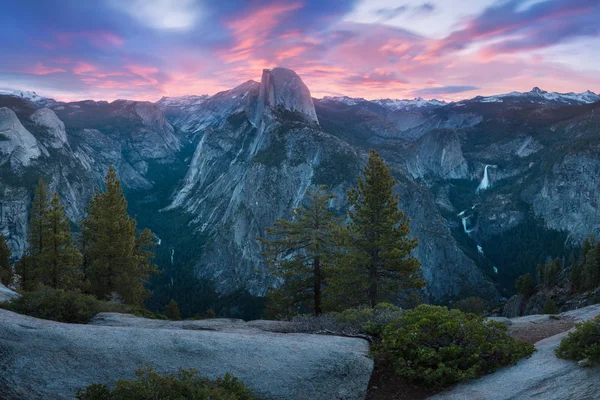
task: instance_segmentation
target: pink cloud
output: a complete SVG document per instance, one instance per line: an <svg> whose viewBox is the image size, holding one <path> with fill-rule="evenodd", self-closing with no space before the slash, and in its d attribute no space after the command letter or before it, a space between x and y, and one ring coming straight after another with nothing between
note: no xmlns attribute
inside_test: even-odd
<svg viewBox="0 0 600 400"><path fill-rule="evenodd" d="M55 73L66 72L66 70L62 68L51 67L45 66L42 62L38 62L32 67L24 69L23 72L30 74L39 75L47 75Z"/></svg>

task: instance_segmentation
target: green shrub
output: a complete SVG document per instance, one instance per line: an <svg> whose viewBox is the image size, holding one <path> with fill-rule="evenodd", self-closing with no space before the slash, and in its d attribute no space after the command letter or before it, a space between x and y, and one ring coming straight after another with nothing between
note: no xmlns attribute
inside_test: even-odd
<svg viewBox="0 0 600 400"><path fill-rule="evenodd" d="M193 399L198 400L259 400L242 382L228 374L223 377L212 380L198 376L197 371L180 369L177 374L172 373L164 375L159 374L149 367L136 370L137 380L119 380L111 391L106 385L96 384L77 392L77 400L152 400L156 399L167 400Z"/></svg>
<svg viewBox="0 0 600 400"><path fill-rule="evenodd" d="M590 366L600 363L600 319L598 319L576 324L576 330L569 333L568 337L564 338L555 352L558 358L569 359L577 361L582 360L587 358Z"/></svg>
<svg viewBox="0 0 600 400"><path fill-rule="evenodd" d="M314 333L325 332L337 334L350 335L366 334L372 336L379 336L384 326L400 317L403 313L402 309L389 303L379 303L374 308L366 306L348 309L342 312L334 312L321 315L317 317L310 315L302 315L294 317L291 322L291 330L295 332Z"/></svg>
<svg viewBox="0 0 600 400"><path fill-rule="evenodd" d="M555 314L559 313L559 310L556 304L553 299L548 299L545 303L543 308L542 310L542 314Z"/></svg>
<svg viewBox="0 0 600 400"><path fill-rule="evenodd" d="M24 292L21 297L16 298L9 302L0 303L0 307L17 313L43 319L69 323L87 323L97 314L101 312L115 312L128 313L149 318L157 318L158 316L146 310L134 308L127 306L98 300L94 296L81 293L77 291L67 291L41 286L37 291L31 292Z"/></svg>
<svg viewBox="0 0 600 400"><path fill-rule="evenodd" d="M485 313L486 309L484 301L480 298L476 297L468 297L470 298L463 299L456 302L453 307L454 308L466 313L472 313L481 316Z"/></svg>
<svg viewBox="0 0 600 400"><path fill-rule="evenodd" d="M383 330L381 343L375 347L376 354L391 363L398 374L411 380L423 382L429 386L439 388L467 379L475 378L483 374L491 372L501 366L513 364L521 358L532 354L534 347L523 342L518 342L506 334L506 324L490 321L486 322L481 318L473 314L466 314L458 310L449 310L445 307L422 305L415 309L407 312L400 318L386 326Z"/></svg>

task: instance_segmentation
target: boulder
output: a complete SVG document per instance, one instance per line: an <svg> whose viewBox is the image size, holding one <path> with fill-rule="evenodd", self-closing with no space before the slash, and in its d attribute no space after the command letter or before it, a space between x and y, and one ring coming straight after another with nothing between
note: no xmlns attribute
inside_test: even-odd
<svg viewBox="0 0 600 400"><path fill-rule="evenodd" d="M11 300L17 297L19 297L19 294L8 288L1 283L0 284L0 302L10 301Z"/></svg>
<svg viewBox="0 0 600 400"><path fill-rule="evenodd" d="M464 399L479 400L535 399L554 400L560 400L564 399L579 400L597 399L600 392L600 366L589 368L581 368L577 362L557 358L554 351L569 332L565 332L537 342L535 346L537 351L529 358L522 360L516 365L504 368L490 375L457 386L445 392L429 398L436 400L460 400ZM560 314L562 318L571 318L577 321L587 320L600 315L600 304ZM529 316L530 322L536 316ZM524 322L521 318L516 323Z"/></svg>
<svg viewBox="0 0 600 400"><path fill-rule="evenodd" d="M77 389L96 383L112 384L119 379L133 379L136 368L149 364L160 373L175 371L179 368L194 368L203 376L215 378L228 372L239 378L258 394L271 399L364 399L374 362L369 357L369 343L361 339L331 336L269 332L262 329L264 323L252 324L234 320L183 321L179 322L159 321L113 314L102 316L89 325L67 324L27 317L0 309L0 391L3 400L22 399L73 399ZM102 322L112 326L101 326Z"/></svg>

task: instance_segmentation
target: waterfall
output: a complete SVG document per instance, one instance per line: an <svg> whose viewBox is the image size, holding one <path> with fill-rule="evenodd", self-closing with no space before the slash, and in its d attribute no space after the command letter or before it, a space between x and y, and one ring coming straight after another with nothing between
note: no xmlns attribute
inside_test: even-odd
<svg viewBox="0 0 600 400"><path fill-rule="evenodd" d="M480 184L479 185L476 191L478 193L481 191L488 189L490 186L488 174L488 167L491 165L486 165L484 169L484 174Z"/></svg>
<svg viewBox="0 0 600 400"><path fill-rule="evenodd" d="M470 218L468 217L462 217L462 222L463 228L466 234L473 232L472 228L470 231L467 227L467 220Z"/></svg>
<svg viewBox="0 0 600 400"><path fill-rule="evenodd" d="M171 253L170 257L171 265L173 264L174 260L174 255L175 251L172 247L171 249Z"/></svg>
<svg viewBox="0 0 600 400"><path fill-rule="evenodd" d="M482 246L478 245L477 246L478 252L482 255L484 254Z"/></svg>

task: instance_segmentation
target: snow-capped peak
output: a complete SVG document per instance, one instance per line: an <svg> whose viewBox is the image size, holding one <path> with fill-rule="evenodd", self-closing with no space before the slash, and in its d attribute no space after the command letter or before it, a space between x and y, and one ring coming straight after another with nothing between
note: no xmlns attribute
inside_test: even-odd
<svg viewBox="0 0 600 400"><path fill-rule="evenodd" d="M409 99L380 99L369 101L362 98L355 98L344 96L336 96L334 97L326 96L321 100L332 102L340 103L352 106L365 102L370 102L381 106L391 111L404 110L409 110L417 108L431 108L444 106L448 104L444 101L435 100L437 99L426 100L421 97L415 98L411 100Z"/></svg>
<svg viewBox="0 0 600 400"><path fill-rule="evenodd" d="M423 107L431 108L440 107L448 104L444 101L440 101L436 99L427 100L420 97L418 97L411 100L409 99L383 99L373 100L373 102L389 109L393 111L402 110L408 110L416 108L425 108Z"/></svg>
<svg viewBox="0 0 600 400"><path fill-rule="evenodd" d="M470 100L461 101L461 103L472 101L485 103L502 102L506 103L523 102L546 104L575 105L580 104L590 104L600 101L600 96L588 90L582 93L576 93L572 92L566 93L548 92L543 90L538 87L534 87L530 92L513 92L491 96L478 96Z"/></svg>
<svg viewBox="0 0 600 400"><path fill-rule="evenodd" d="M44 106L51 102L55 101L52 99L40 96L34 91L28 91L5 89L0 89L0 95L7 95L21 98L27 100L35 105Z"/></svg>

